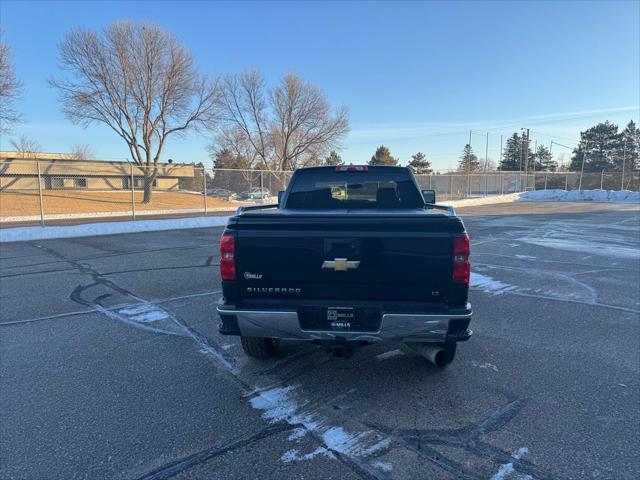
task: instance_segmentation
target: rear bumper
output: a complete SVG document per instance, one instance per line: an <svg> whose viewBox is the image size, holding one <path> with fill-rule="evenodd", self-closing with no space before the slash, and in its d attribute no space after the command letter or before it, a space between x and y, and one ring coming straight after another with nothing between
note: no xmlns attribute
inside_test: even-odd
<svg viewBox="0 0 640 480"><path fill-rule="evenodd" d="M221 299L216 310L221 318L220 333L228 335L240 335L250 337L266 337L290 340L349 341L378 342L383 341L418 342L456 342L468 340L472 334L468 327L472 314L471 305L467 303L466 307L445 312L431 313L426 312L414 313L383 312L379 330L374 332L302 330L296 309L239 309Z"/></svg>

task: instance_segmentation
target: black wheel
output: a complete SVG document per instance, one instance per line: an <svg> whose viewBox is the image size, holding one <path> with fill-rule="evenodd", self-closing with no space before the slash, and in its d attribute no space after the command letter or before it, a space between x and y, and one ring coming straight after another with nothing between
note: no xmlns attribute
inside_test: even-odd
<svg viewBox="0 0 640 480"><path fill-rule="evenodd" d="M277 354L279 343L278 339L259 337L249 337L241 336L241 341L242 347L246 355L254 358L263 359L269 358L274 356Z"/></svg>

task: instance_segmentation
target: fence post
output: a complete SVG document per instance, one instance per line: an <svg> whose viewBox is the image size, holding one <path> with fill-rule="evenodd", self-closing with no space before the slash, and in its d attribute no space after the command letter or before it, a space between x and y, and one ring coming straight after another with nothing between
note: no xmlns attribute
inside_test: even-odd
<svg viewBox="0 0 640 480"><path fill-rule="evenodd" d="M132 218L135 222L136 219L135 204L135 192L134 177L134 173L133 166L134 165L130 164L130 184L131 194L132 214Z"/></svg>
<svg viewBox="0 0 640 480"><path fill-rule="evenodd" d="M505 194L504 193L504 176L501 172L500 175L500 187L501 195Z"/></svg>
<svg viewBox="0 0 640 480"><path fill-rule="evenodd" d="M603 169L601 173L601 180L600 189L603 190L603 186L604 172L605 170Z"/></svg>
<svg viewBox="0 0 640 480"><path fill-rule="evenodd" d="M484 196L486 197L488 193L488 175L485 171L485 192Z"/></svg>
<svg viewBox="0 0 640 480"><path fill-rule="evenodd" d="M468 179L467 197L468 199L471 195L471 174L469 170L467 177Z"/></svg>
<svg viewBox="0 0 640 480"><path fill-rule="evenodd" d="M41 226L45 227L44 212L43 197L42 188L41 173L40 166L40 162L38 159L36 162L37 169L38 187L39 196L40 216L40 220Z"/></svg>
<svg viewBox="0 0 640 480"><path fill-rule="evenodd" d="M565 177L565 191L568 191L568 174L566 174Z"/></svg>
<svg viewBox="0 0 640 480"><path fill-rule="evenodd" d="M547 186L548 174L545 174L545 177L544 190L547 190Z"/></svg>
<svg viewBox="0 0 640 480"><path fill-rule="evenodd" d="M264 192L264 185L263 176L263 172L261 169L260 174L260 196L262 203L265 203Z"/></svg>
<svg viewBox="0 0 640 480"><path fill-rule="evenodd" d="M453 200L453 174L451 174L450 177L450 200Z"/></svg>
<svg viewBox="0 0 640 480"><path fill-rule="evenodd" d="M204 210L204 214L206 217L208 213L207 206L207 195L206 176L206 172L204 168L202 168L203 184L203 194Z"/></svg>

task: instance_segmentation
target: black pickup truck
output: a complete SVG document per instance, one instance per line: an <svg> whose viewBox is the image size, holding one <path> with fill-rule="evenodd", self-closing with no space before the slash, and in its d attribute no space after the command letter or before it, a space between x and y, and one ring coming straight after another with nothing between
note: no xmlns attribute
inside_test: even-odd
<svg viewBox="0 0 640 480"><path fill-rule="evenodd" d="M280 339L312 341L326 345L339 355L352 352L353 347L379 341L404 342L440 367L452 362L457 342L468 340L472 334L468 327L472 312L468 300L470 244L463 223L453 208L426 202L411 171L402 167L372 166L340 166L299 169L294 173L286 191L280 194L278 205L242 207L229 220L220 240L220 267L223 295L217 308L221 320L219 333L240 336L245 353L252 357L265 358L275 354Z"/></svg>

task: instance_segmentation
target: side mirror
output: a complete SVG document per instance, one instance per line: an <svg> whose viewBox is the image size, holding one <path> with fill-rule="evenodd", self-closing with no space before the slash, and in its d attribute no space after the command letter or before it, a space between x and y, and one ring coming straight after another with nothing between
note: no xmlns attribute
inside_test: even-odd
<svg viewBox="0 0 640 480"><path fill-rule="evenodd" d="M435 204L436 202L436 194L435 190L422 190L422 193L425 203Z"/></svg>
<svg viewBox="0 0 640 480"><path fill-rule="evenodd" d="M278 194L278 206L281 206L283 197L285 192L283 191L279 191Z"/></svg>

